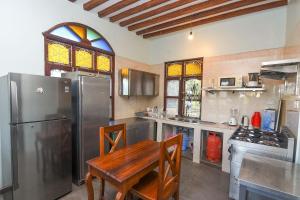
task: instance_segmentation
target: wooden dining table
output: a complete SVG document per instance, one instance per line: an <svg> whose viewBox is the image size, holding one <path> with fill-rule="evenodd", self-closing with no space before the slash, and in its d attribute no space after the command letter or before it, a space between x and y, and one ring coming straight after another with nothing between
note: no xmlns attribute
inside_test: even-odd
<svg viewBox="0 0 300 200"><path fill-rule="evenodd" d="M92 181L94 177L98 177L102 178L107 182L108 182L116 188L117 192L115 199L117 200L121 200L125 199L127 193L134 185L138 183L140 179L153 170L158 166L159 161L160 143L150 140L146 140L135 144L125 147L114 152L106 155L102 157L98 157L91 160L87 161L89 171L88 172L86 179L87 188L88 192L88 200L94 200L94 191Z"/></svg>

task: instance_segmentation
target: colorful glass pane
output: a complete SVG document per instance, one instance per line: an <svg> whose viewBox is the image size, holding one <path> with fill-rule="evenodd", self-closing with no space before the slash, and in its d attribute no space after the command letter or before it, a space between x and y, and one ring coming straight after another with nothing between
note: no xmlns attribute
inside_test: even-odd
<svg viewBox="0 0 300 200"><path fill-rule="evenodd" d="M83 39L86 38L86 29L82 27L75 25L69 25L70 28L79 36Z"/></svg>
<svg viewBox="0 0 300 200"><path fill-rule="evenodd" d="M122 76L126 76L124 77L128 76L129 72L129 69L127 68L122 68L121 72Z"/></svg>
<svg viewBox="0 0 300 200"><path fill-rule="evenodd" d="M191 76L194 75L201 75L202 72L200 63L196 62L189 62L191 63L187 63L185 67L185 75Z"/></svg>
<svg viewBox="0 0 300 200"><path fill-rule="evenodd" d="M173 63L175 64L170 64L167 69L167 72L168 76L181 76L182 74L182 66L181 64Z"/></svg>
<svg viewBox="0 0 300 200"><path fill-rule="evenodd" d="M106 51L111 52L112 52L112 50L106 41L102 39L98 40L97 40L93 42L92 41L92 46Z"/></svg>
<svg viewBox="0 0 300 200"><path fill-rule="evenodd" d="M52 31L51 34L64 38L74 41L79 42L82 40L68 28L65 26L62 27L58 28Z"/></svg>
<svg viewBox="0 0 300 200"><path fill-rule="evenodd" d="M65 65L69 65L70 63L70 52L68 47L62 44L58 43L48 43L48 61L51 62Z"/></svg>
<svg viewBox="0 0 300 200"><path fill-rule="evenodd" d="M101 55L97 56L97 70L108 72L111 71L111 61L109 57L104 55Z"/></svg>
<svg viewBox="0 0 300 200"><path fill-rule="evenodd" d="M76 67L79 67L91 69L93 68L93 57L92 53L86 50L82 49L77 49L75 55L75 59Z"/></svg>
<svg viewBox="0 0 300 200"><path fill-rule="evenodd" d="M91 40L95 40L101 37L100 36L100 35L95 32L92 30L88 28L87 31L87 39L91 41Z"/></svg>

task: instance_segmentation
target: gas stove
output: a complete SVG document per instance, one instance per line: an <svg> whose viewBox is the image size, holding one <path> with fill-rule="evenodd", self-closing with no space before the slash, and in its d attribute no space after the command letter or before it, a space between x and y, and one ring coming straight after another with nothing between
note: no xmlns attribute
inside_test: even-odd
<svg viewBox="0 0 300 200"><path fill-rule="evenodd" d="M252 130L243 127L239 127L233 134L231 138L232 140L236 140L246 142L264 145L270 146L274 147L287 148L287 136L285 133L286 130L282 129L284 130L280 132L274 131L264 131L257 129L250 129Z"/></svg>
<svg viewBox="0 0 300 200"><path fill-rule="evenodd" d="M242 163L243 157L245 153L250 153L277 159L289 161L293 161L294 147L294 137L292 133L289 128L283 127L280 132L272 131L264 131L257 129L250 130L246 128L239 127L232 135L229 141L230 147L228 150L230 153L230 183L230 190L229 195L231 199L238 200L239 198L239 180L238 180L240 168Z"/></svg>

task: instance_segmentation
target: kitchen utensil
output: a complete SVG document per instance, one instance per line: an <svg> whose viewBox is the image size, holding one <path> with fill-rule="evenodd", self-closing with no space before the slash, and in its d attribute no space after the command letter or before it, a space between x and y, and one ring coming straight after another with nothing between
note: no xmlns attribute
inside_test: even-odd
<svg viewBox="0 0 300 200"><path fill-rule="evenodd" d="M228 120L230 121L227 123L231 126L236 126L237 125L237 121L236 118L232 117Z"/></svg>
<svg viewBox="0 0 300 200"><path fill-rule="evenodd" d="M247 115L243 115L241 120L241 124L240 125L244 127L248 127L249 125L249 119Z"/></svg>
<svg viewBox="0 0 300 200"><path fill-rule="evenodd" d="M261 116L260 112L254 112L253 117L252 115L251 123L253 127L253 128L260 129L261 125Z"/></svg>
<svg viewBox="0 0 300 200"><path fill-rule="evenodd" d="M232 108L231 111L231 115L229 119L228 124L232 126L236 126L238 124L237 120L238 110L237 108Z"/></svg>
<svg viewBox="0 0 300 200"><path fill-rule="evenodd" d="M249 87L257 87L258 85L259 77L259 73L248 73L249 79L249 81L247 85Z"/></svg>
<svg viewBox="0 0 300 200"><path fill-rule="evenodd" d="M253 128L252 124L249 124L248 129L249 130L253 130Z"/></svg>

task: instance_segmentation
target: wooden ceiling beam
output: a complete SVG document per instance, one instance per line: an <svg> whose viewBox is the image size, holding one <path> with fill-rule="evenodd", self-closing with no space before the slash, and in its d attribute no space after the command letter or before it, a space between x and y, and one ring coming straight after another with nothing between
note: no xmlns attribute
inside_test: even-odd
<svg viewBox="0 0 300 200"><path fill-rule="evenodd" d="M110 21L113 22L117 21L129 16L140 12L156 6L171 0L152 0L147 2L146 2L140 5L125 11L114 16L110 17Z"/></svg>
<svg viewBox="0 0 300 200"><path fill-rule="evenodd" d="M231 18L261 11L279 7L284 6L288 4L288 0L279 0L281 1L277 1L260 5L242 9L223 14L208 18L192 22L191 23L178 26L172 28L166 29L151 33L143 35L144 38L149 38L166 34L182 30L191 28L197 26L210 23L219 21Z"/></svg>
<svg viewBox="0 0 300 200"><path fill-rule="evenodd" d="M98 16L100 17L104 17L121 9L127 7L127 6L135 3L139 1L140 0L121 0L123 1L119 1L119 2L112 5L108 7L103 10L98 12Z"/></svg>
<svg viewBox="0 0 300 200"><path fill-rule="evenodd" d="M83 5L84 10L88 10L87 11L91 10L100 5L108 1L109 0L91 0L83 4Z"/></svg>
<svg viewBox="0 0 300 200"><path fill-rule="evenodd" d="M153 10L144 13L126 20L120 22L120 26L122 26L123 27L128 25L142 20L161 13L168 11L181 6L188 4L192 2L194 2L194 0L178 0L178 1L171 3Z"/></svg>
<svg viewBox="0 0 300 200"><path fill-rule="evenodd" d="M132 25L128 27L128 30L132 31L135 30L152 25L165 21L170 20L177 17L195 12L215 6L228 2L233 1L231 0L210 0L208 1L202 2L188 7L173 11L173 12L163 15L138 23Z"/></svg>
<svg viewBox="0 0 300 200"><path fill-rule="evenodd" d="M163 29L174 26L186 23L197 20L198 19L207 17L218 14L236 9L247 6L266 1L268 0L240 0L242 1L235 2L218 7L203 11L184 17L170 21L157 25L141 30L136 33L138 35L146 34L147 33L154 32L158 30Z"/></svg>

